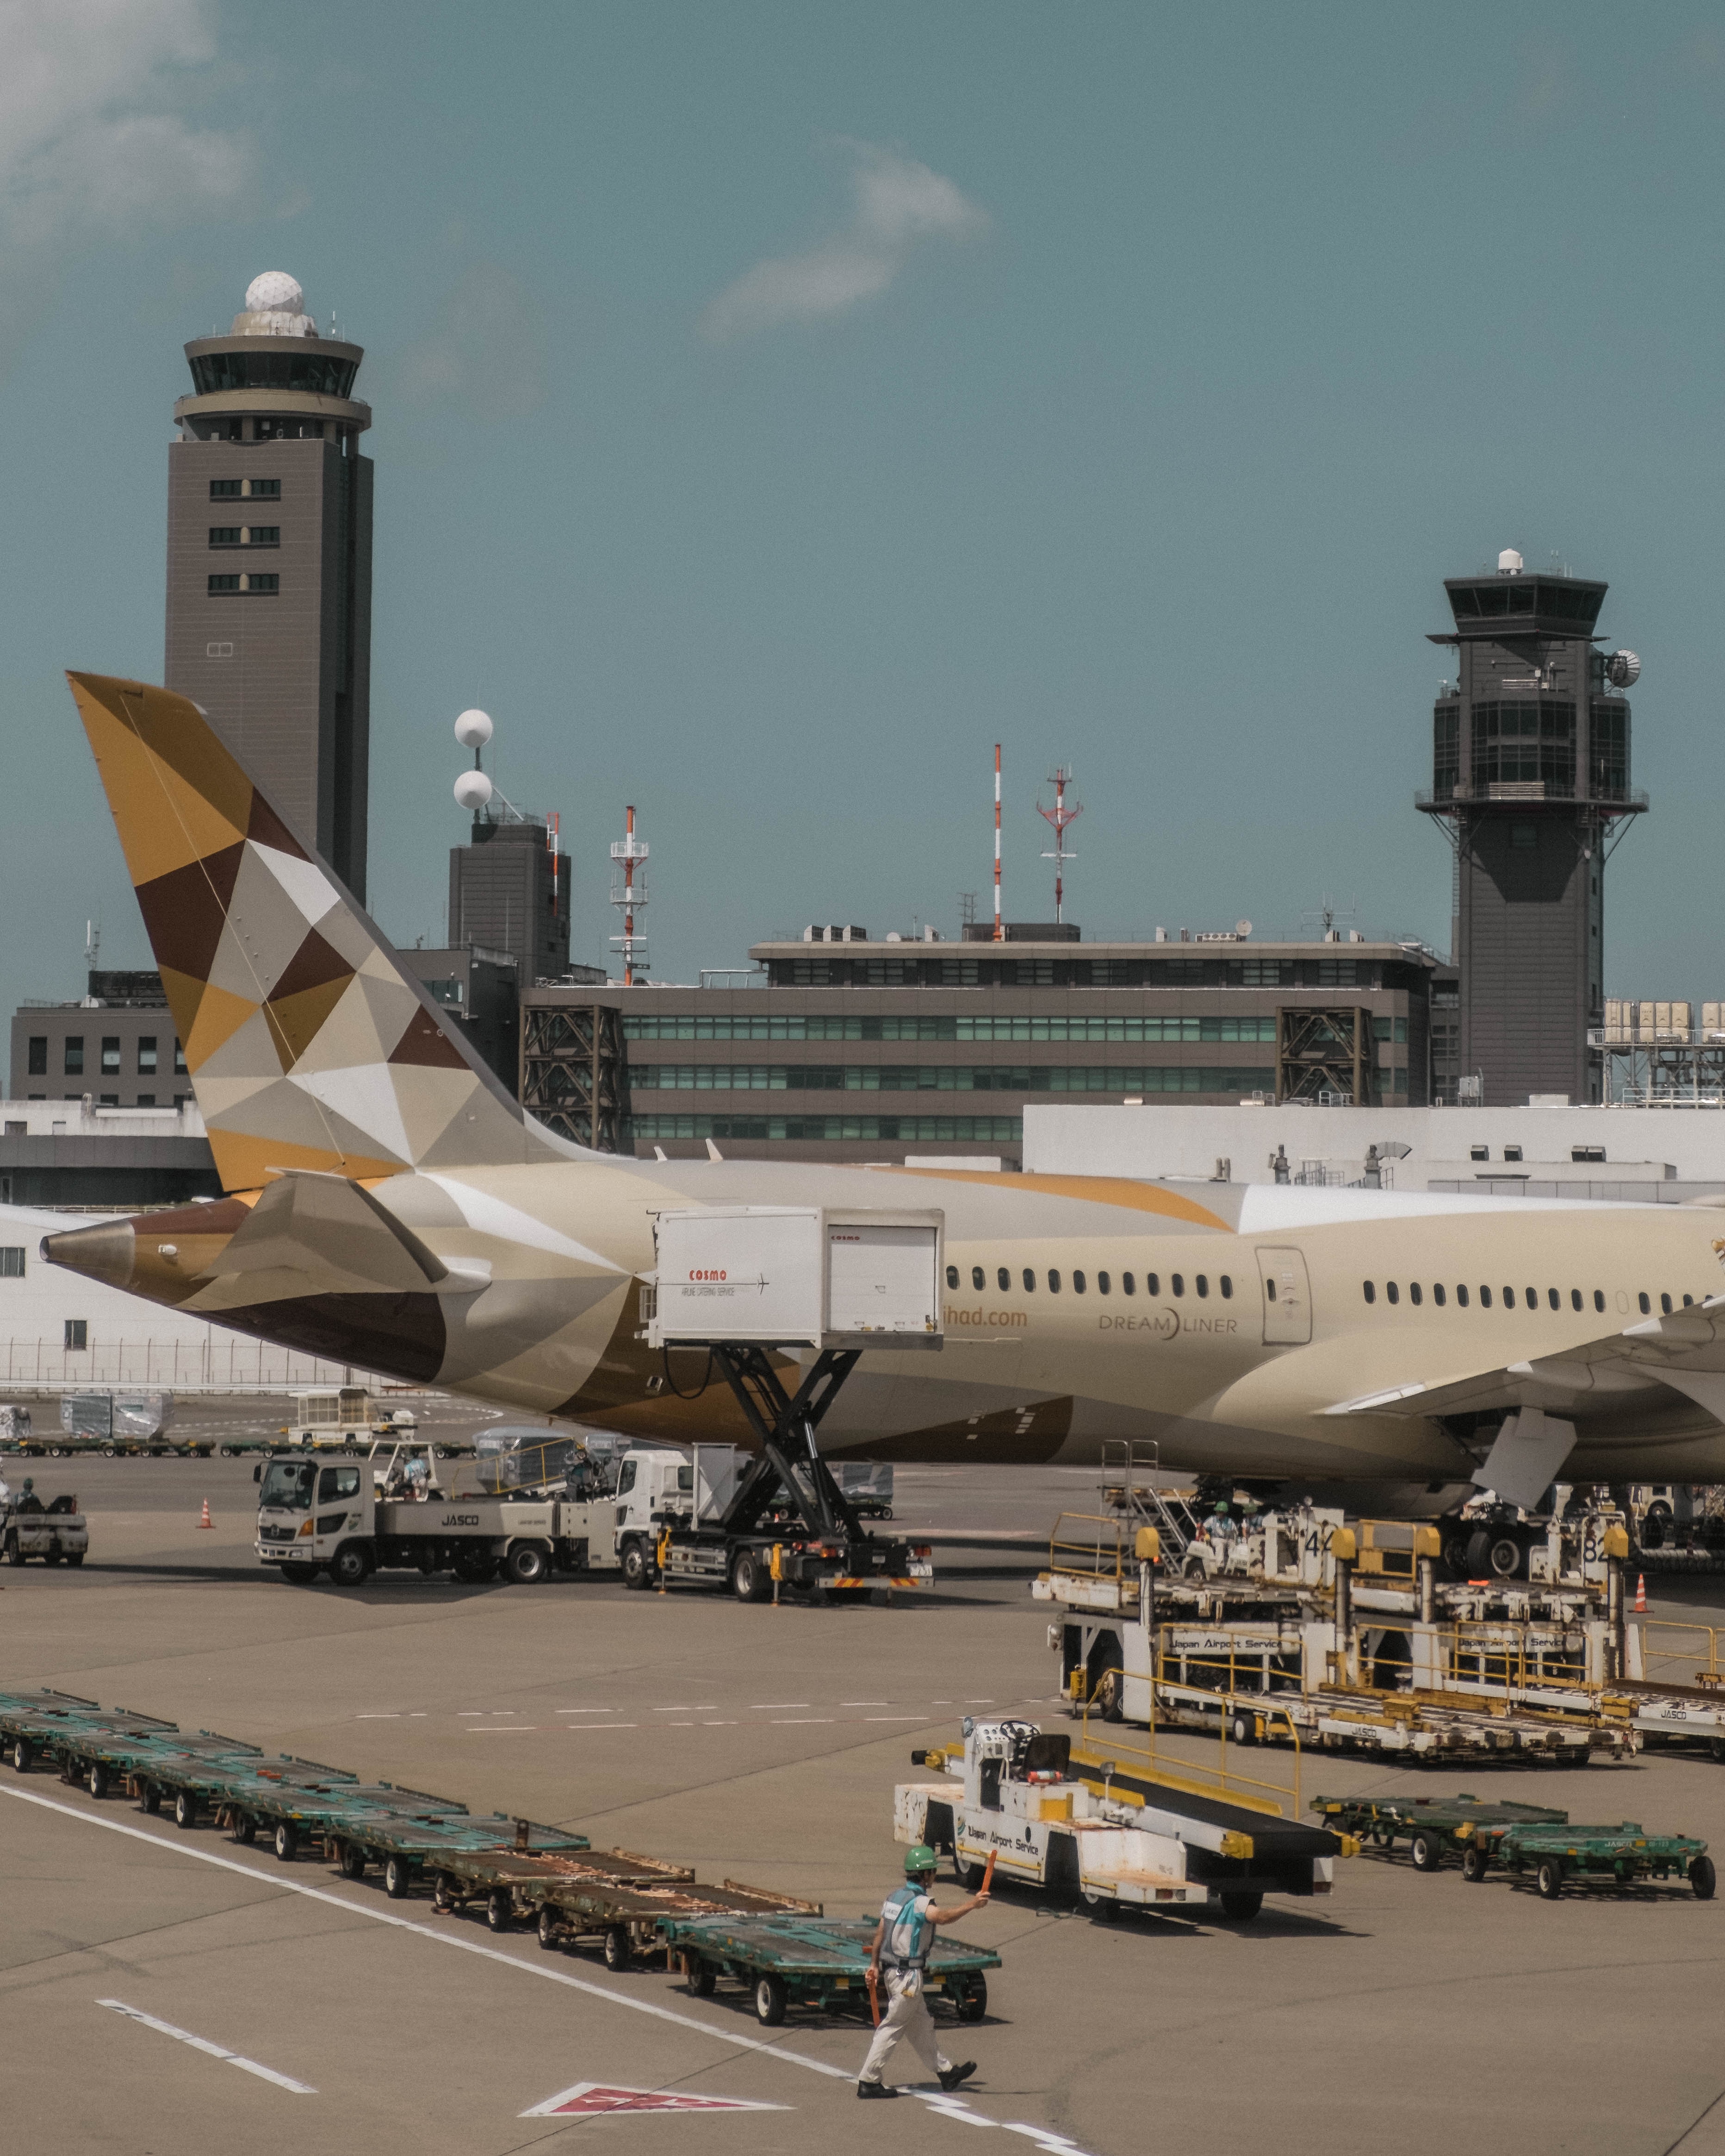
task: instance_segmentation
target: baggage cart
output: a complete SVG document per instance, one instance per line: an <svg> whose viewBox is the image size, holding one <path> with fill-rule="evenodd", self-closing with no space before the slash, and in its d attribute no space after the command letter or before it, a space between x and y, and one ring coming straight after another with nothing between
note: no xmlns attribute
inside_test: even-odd
<svg viewBox="0 0 1725 2156"><path fill-rule="evenodd" d="M1623 1887L1686 1881L1697 1900L1712 1900L1716 1891L1716 1870L1704 1840L1679 1835L1649 1835L1636 1823L1602 1825L1512 1823L1476 1825L1461 1861L1463 1877L1475 1884L1497 1874L1518 1881L1532 1880L1541 1899L1556 1900L1570 1883Z"/></svg>
<svg viewBox="0 0 1725 2156"><path fill-rule="evenodd" d="M1560 1810L1486 1799L1465 1793L1452 1798L1393 1794L1337 1799L1318 1796L1309 1805L1336 1832L1353 1835L1363 1845L1392 1856L1404 1842L1415 1871L1435 1874L1449 1854L1464 1855L1477 1830L1487 1825L1567 1825L1568 1814Z"/></svg>
<svg viewBox="0 0 1725 2156"><path fill-rule="evenodd" d="M721 1981L738 1985L751 1996L757 2018L766 2026L778 2026L792 2007L834 2015L846 2011L869 2014L867 1978L876 1922L873 1918L825 1920L809 1914L744 1917L721 1916L668 1916L660 1919L659 1932L672 1964L680 1962L691 1994L709 1998ZM931 2005L944 2005L963 2021L980 2020L988 2011L987 1971L1001 1966L999 1954L937 1932L929 1957L925 1990Z"/></svg>

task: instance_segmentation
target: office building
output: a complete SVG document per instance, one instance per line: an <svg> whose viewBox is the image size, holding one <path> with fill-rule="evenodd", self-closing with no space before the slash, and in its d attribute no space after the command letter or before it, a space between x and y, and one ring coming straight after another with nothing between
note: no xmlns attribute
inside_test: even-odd
<svg viewBox="0 0 1725 2156"><path fill-rule="evenodd" d="M648 985L623 991L542 985L524 991L526 1096L529 1104L553 1095L554 1013L604 1004L619 1009L627 1049L629 1128L636 1153L701 1156L710 1139L735 1158L891 1162L927 1152L1020 1164L1026 1103L1061 1096L1155 1105L1168 1099L1233 1103L1254 1096L1422 1105L1428 1099L1430 989L1436 961L1420 947L1382 942L1258 943L1232 935L1189 942L1083 944L1070 923L1059 934L1009 932L1005 944L870 939L860 927L810 930L800 942L762 943L751 951L765 985L736 988Z"/></svg>
<svg viewBox="0 0 1725 2156"><path fill-rule="evenodd" d="M523 989L537 981L562 979L569 971L569 859L557 848L554 830L543 819L523 815L494 801L473 818L470 843L449 851L449 937L451 947L480 947L512 957Z"/></svg>
<svg viewBox="0 0 1725 2156"><path fill-rule="evenodd" d="M275 808L363 903L366 896L373 465L358 448L372 413L352 395L362 349L316 331L294 280L275 271L254 280L229 333L197 339L184 346L194 388L173 409L178 434L170 448L165 685L197 701Z"/></svg>
<svg viewBox="0 0 1725 2156"><path fill-rule="evenodd" d="M1548 572L1527 572L1521 555L1506 550L1494 573L1445 580L1454 627L1430 639L1455 650L1457 670L1434 705L1433 787L1416 803L1443 826L1455 850L1456 904L1452 954L1460 976L1454 1098L1507 1106L1541 1099L1596 1103L1604 1096L1601 1068L1587 1036L1604 1021L1604 892L1606 861L1630 819L1649 804L1630 785L1630 707L1624 694L1640 670L1633 653L1596 651L1594 630L1608 586Z"/></svg>

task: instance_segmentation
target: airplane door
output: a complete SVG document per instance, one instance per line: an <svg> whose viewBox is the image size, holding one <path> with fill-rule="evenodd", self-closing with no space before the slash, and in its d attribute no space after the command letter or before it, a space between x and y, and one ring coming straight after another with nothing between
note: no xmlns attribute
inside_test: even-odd
<svg viewBox="0 0 1725 2156"><path fill-rule="evenodd" d="M1263 1340L1266 1344L1307 1344L1312 1338L1312 1313L1309 1281L1303 1254L1296 1249L1260 1247L1257 1252L1263 1306Z"/></svg>

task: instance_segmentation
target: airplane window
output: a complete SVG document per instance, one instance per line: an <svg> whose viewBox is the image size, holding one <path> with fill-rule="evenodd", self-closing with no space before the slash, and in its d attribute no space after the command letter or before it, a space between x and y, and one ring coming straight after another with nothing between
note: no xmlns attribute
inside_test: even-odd
<svg viewBox="0 0 1725 2156"><path fill-rule="evenodd" d="M1558 1291L1553 1287L1548 1290L1548 1296L1549 1306L1553 1311L1561 1308L1561 1297Z"/></svg>
<svg viewBox="0 0 1725 2156"><path fill-rule="evenodd" d="M1024 1288L1026 1292L1033 1292L1035 1286L1035 1276L1032 1269L1027 1267L1024 1269L1022 1278Z"/></svg>
<svg viewBox="0 0 1725 2156"><path fill-rule="evenodd" d="M1184 1295L1184 1280L1182 1275L1176 1273L1171 1276L1170 1283L1173 1294L1178 1297Z"/></svg>
<svg viewBox="0 0 1725 2156"><path fill-rule="evenodd" d="M1479 1290L1480 1307L1489 1309L1491 1306L1491 1291L1488 1286L1481 1285Z"/></svg>
<svg viewBox="0 0 1725 2156"><path fill-rule="evenodd" d="M1455 1292L1458 1307L1466 1308L1469 1306L1469 1291L1466 1285L1458 1284Z"/></svg>
<svg viewBox="0 0 1725 2156"><path fill-rule="evenodd" d="M1441 1283L1434 1284L1433 1293L1435 1303L1440 1307L1445 1306L1446 1301L1446 1290Z"/></svg>
<svg viewBox="0 0 1725 2156"><path fill-rule="evenodd" d="M1146 1275L1145 1292L1153 1298L1158 1296L1161 1291L1159 1276L1153 1272Z"/></svg>
<svg viewBox="0 0 1725 2156"><path fill-rule="evenodd" d="M1505 1286L1502 1291L1503 1305L1507 1309L1515 1308L1515 1290L1511 1286Z"/></svg>
<svg viewBox="0 0 1725 2156"><path fill-rule="evenodd" d="M1010 1272L1006 1267L1001 1266L997 1272L997 1280L999 1289L1003 1292L1009 1291L1011 1282Z"/></svg>
<svg viewBox="0 0 1725 2156"><path fill-rule="evenodd" d="M1414 1283L1409 1286L1409 1294L1410 1302L1416 1306L1420 1306L1423 1301L1423 1292L1421 1286L1418 1283Z"/></svg>
<svg viewBox="0 0 1725 2156"><path fill-rule="evenodd" d="M959 1276L957 1268L954 1265L949 1265L946 1269L946 1277L948 1288L952 1290L957 1290L959 1284Z"/></svg>
<svg viewBox="0 0 1725 2156"><path fill-rule="evenodd" d="M1640 1291L1638 1296L1639 1307L1642 1314L1649 1314L1651 1311L1651 1303L1649 1295L1645 1291Z"/></svg>
<svg viewBox="0 0 1725 2156"><path fill-rule="evenodd" d="M1376 1290L1374 1282L1368 1280L1363 1282L1363 1294L1365 1301L1369 1305L1373 1304L1376 1299ZM1268 1284L1272 1298L1274 1294L1274 1282Z"/></svg>
<svg viewBox="0 0 1725 2156"><path fill-rule="evenodd" d="M1086 1291L1086 1275L1081 1270L1075 1270L1072 1275L1072 1287L1075 1293L1082 1294Z"/></svg>
<svg viewBox="0 0 1725 2156"><path fill-rule="evenodd" d="M972 1267L972 1281L973 1289L979 1291L985 1287L986 1277L983 1268L978 1265Z"/></svg>
<svg viewBox="0 0 1725 2156"><path fill-rule="evenodd" d="M1223 1299L1231 1299L1234 1291L1231 1277L1228 1276L1221 1276L1219 1282Z"/></svg>
<svg viewBox="0 0 1725 2156"><path fill-rule="evenodd" d="M1603 1291L1594 1290L1594 1301L1596 1312L1604 1312L1606 1307L1605 1297Z"/></svg>
<svg viewBox="0 0 1725 2156"><path fill-rule="evenodd" d="M1399 1285L1394 1281L1389 1281L1386 1287L1386 1297L1390 1305L1398 1305L1399 1301Z"/></svg>
<svg viewBox="0 0 1725 2156"><path fill-rule="evenodd" d="M1692 1306L1694 1300L1691 1295L1685 1293L1682 1297L1682 1302L1683 1307L1687 1308Z"/></svg>
<svg viewBox="0 0 1725 2156"><path fill-rule="evenodd" d="M1135 1279L1133 1274L1128 1271L1122 1274L1122 1291L1128 1296L1133 1296L1136 1292Z"/></svg>
<svg viewBox="0 0 1725 2156"><path fill-rule="evenodd" d="M1111 1275L1106 1271L1099 1271L1097 1276L1097 1286L1099 1293L1107 1296L1111 1291Z"/></svg>
<svg viewBox="0 0 1725 2156"><path fill-rule="evenodd" d="M1197 1293L1199 1297L1207 1297L1209 1291L1209 1284L1207 1276L1199 1275L1195 1276L1195 1286Z"/></svg>
<svg viewBox="0 0 1725 2156"><path fill-rule="evenodd" d="M1571 1303L1574 1310L1579 1312L1583 1309L1584 1304L1582 1292L1578 1289L1571 1289Z"/></svg>
<svg viewBox="0 0 1725 2156"><path fill-rule="evenodd" d="M1671 1314L1673 1309L1672 1298L1669 1293L1663 1293L1661 1297L1661 1309L1664 1314Z"/></svg>
<svg viewBox="0 0 1725 2156"><path fill-rule="evenodd" d="M1060 1271L1056 1269L1050 1269L1047 1276L1049 1292L1057 1293L1060 1291L1061 1282Z"/></svg>

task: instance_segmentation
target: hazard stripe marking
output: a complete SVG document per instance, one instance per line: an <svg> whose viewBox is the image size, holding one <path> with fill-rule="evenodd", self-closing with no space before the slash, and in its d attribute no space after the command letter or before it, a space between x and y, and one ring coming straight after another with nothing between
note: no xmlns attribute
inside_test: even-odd
<svg viewBox="0 0 1725 2156"><path fill-rule="evenodd" d="M673 2092L650 2091L583 2081L519 2114L522 2118L533 2118L624 2112L722 2112L782 2111L790 2107L762 2102Z"/></svg>
<svg viewBox="0 0 1725 2156"><path fill-rule="evenodd" d="M314 2087L116 1999L99 1999L95 2003L224 2062L295 2094L312 2095L318 2092Z"/></svg>

